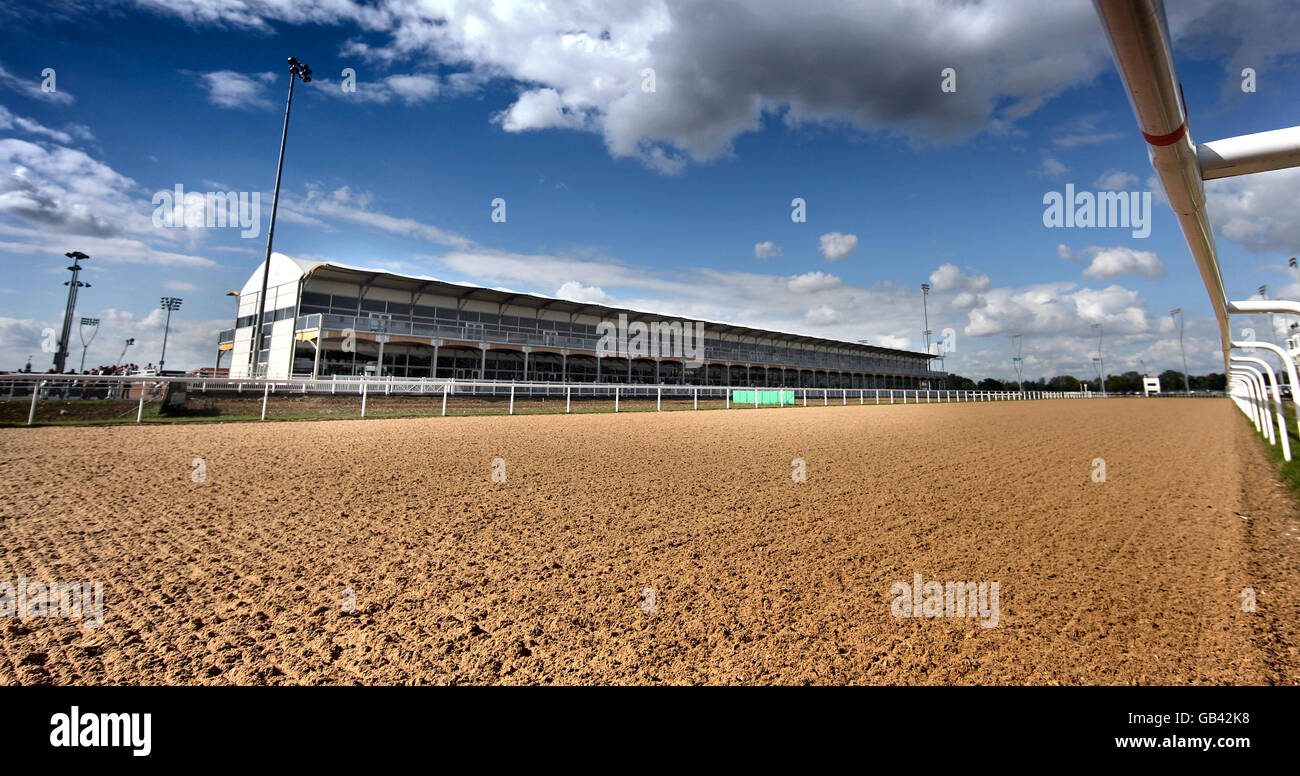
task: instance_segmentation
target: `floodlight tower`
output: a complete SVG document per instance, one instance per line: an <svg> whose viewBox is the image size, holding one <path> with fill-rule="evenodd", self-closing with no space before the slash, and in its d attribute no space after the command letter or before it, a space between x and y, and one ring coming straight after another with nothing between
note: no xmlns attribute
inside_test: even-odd
<svg viewBox="0 0 1300 776"><path fill-rule="evenodd" d="M1190 396L1190 384L1187 369L1187 365L1183 340L1183 332L1184 328L1183 317L1183 312L1181 308L1175 308L1170 311L1171 316L1177 320L1179 325L1179 332L1180 352L1182 356L1183 369L1185 388L1185 393Z"/></svg>
<svg viewBox="0 0 1300 776"><path fill-rule="evenodd" d="M311 68L292 57L288 57L290 80L280 151L268 231L268 236L260 295L258 299L258 308L254 326L253 337L250 342L249 365L249 376L254 376L261 350L269 272L281 179L293 91L295 82L300 77L304 83L311 82Z"/></svg>
<svg viewBox="0 0 1300 776"><path fill-rule="evenodd" d="M54 359L55 373L64 373L68 354L70 332L79 288L84 287L90 288L90 284L77 280L81 269L79 262L91 258L87 255L78 251L65 253L66 257L73 259L73 265L67 268L73 273L70 281L65 281L64 285L70 286L63 321L61 334Z"/></svg>
<svg viewBox="0 0 1300 776"><path fill-rule="evenodd" d="M921 287L923 294L923 317L924 325L923 334L925 342L925 351L928 356L933 355L931 345L931 336L932 332L929 328L928 323L928 296L931 290L931 284L922 282ZM930 359L927 358L925 364L927 373L931 371L930 366ZM927 390L929 386L927 380Z"/></svg>
<svg viewBox="0 0 1300 776"><path fill-rule="evenodd" d="M161 374L163 370L164 361L169 329L171 312L180 309L183 300L179 298L169 297L163 297L161 300L161 309L166 310L166 320L161 354L157 372Z"/></svg>
<svg viewBox="0 0 1300 776"><path fill-rule="evenodd" d="M1101 390L1103 396L1107 396L1105 385L1104 359L1102 346L1103 336L1103 327L1101 323L1091 324L1091 328L1098 330L1099 334L1098 349L1098 355L1094 360L1098 365L1098 371Z"/></svg>
<svg viewBox="0 0 1300 776"><path fill-rule="evenodd" d="M83 345L83 356L81 360L80 372L84 373L84 367L88 346L93 340L97 334L99 329L100 319L96 318L88 318L82 317L80 321L79 335ZM88 326L92 331L89 342L85 339L85 330Z"/></svg>
<svg viewBox="0 0 1300 776"><path fill-rule="evenodd" d="M126 338L123 347L115 366L120 366L124 358L126 352L129 347L135 344L135 338Z"/></svg>
<svg viewBox="0 0 1300 776"><path fill-rule="evenodd" d="M1017 373L1018 392L1023 393L1023 363L1022 352L1023 334L1011 335L1012 342L1016 347L1016 355L1012 360Z"/></svg>

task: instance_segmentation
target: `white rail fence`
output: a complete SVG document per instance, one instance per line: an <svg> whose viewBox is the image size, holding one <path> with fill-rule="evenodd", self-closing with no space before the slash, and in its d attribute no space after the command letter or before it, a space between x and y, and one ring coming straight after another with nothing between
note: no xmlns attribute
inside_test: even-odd
<svg viewBox="0 0 1300 776"><path fill-rule="evenodd" d="M446 415L448 397L508 399L507 414L515 414L515 399L564 398L566 413L572 413L574 400L604 399L614 401L614 412L620 412L623 401L654 398L656 411L662 411L663 400L690 400L693 409L699 409L700 400L724 402L724 407L765 407L850 405L939 404L1084 398L1102 398L1100 394L1081 392L928 390L920 389L812 388L654 384L521 382L509 383L492 381L341 377L326 379L295 378L280 380L139 375L127 376L101 376L30 374L0 375L0 398L30 402L27 425L33 424L40 400L136 399L136 422L142 422L145 404L162 399L169 383L182 384L189 396L229 397L242 395L261 398L261 420L265 420L269 402L272 396L355 396L360 404L360 416L366 418L367 404L372 397L427 397L441 402L440 414ZM749 401L733 402L734 392L743 392Z"/></svg>

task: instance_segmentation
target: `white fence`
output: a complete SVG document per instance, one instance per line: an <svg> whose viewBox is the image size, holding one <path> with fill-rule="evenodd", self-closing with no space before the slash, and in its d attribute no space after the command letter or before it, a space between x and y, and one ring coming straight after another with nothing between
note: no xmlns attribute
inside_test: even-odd
<svg viewBox="0 0 1300 776"><path fill-rule="evenodd" d="M785 407L787 394L794 405L939 404L1102 397L1091 393L845 388L810 388L657 384L516 382L510 383L490 381L344 377L325 379L294 378L281 380L250 378L207 378L184 376L99 376L32 374L0 375L0 398L30 401L28 425L33 423L40 400L95 399L136 399L136 422L142 421L145 404L161 399L168 383L181 383L190 396L261 396L263 421L272 395L357 396L361 417L366 417L366 404L371 397L427 397L441 400L441 415L446 415L448 397L508 398L508 414L514 414L516 398L564 398L566 414L571 412L574 399L613 399L615 413L626 399L656 399L656 410L662 410L663 399L691 400L694 409L698 409L700 400L721 400L731 409L733 391L753 393L753 407ZM779 393L778 403L759 402L761 393Z"/></svg>

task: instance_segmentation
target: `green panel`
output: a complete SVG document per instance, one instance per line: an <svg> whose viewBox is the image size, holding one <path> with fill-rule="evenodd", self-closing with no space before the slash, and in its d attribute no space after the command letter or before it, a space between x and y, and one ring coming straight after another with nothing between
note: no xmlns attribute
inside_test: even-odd
<svg viewBox="0 0 1300 776"><path fill-rule="evenodd" d="M759 405L775 405L782 404L791 405L795 403L795 393L792 389L788 391L770 390L759 390L757 396ZM755 390L732 390L732 402L737 405L753 405L755 401Z"/></svg>

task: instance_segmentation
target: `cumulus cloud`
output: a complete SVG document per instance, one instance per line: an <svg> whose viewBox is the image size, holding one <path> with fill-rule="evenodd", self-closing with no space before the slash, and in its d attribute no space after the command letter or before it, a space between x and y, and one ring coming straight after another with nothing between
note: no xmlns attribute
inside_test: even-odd
<svg viewBox="0 0 1300 776"><path fill-rule="evenodd" d="M836 232L820 235L818 249L829 261L836 261L844 259L854 251L858 244L858 236L851 234L844 234Z"/></svg>
<svg viewBox="0 0 1300 776"><path fill-rule="evenodd" d="M613 156L636 158L659 172L678 173L689 160L703 162L732 154L732 141L774 116L789 125L832 124L903 138L915 146L958 142L980 133L1015 134L1015 124L1058 95L1113 68L1089 3L1026 3L1016 0L955 3L938 0L878 0L863 14L861 0L823 0L815 13L784 0L617 0L601 3L506 3L489 0L413 3L403 0L324 0L160 3L156 0L133 0L137 6L196 24L226 25L273 33L276 23L332 25L359 32L344 44L343 53L387 66L405 60L466 68L459 77L471 83L499 78L526 87L499 120L512 131L558 127L597 132ZM1298 13L1283 0L1228 3L1188 0L1169 7L1169 26L1177 46L1183 39L1234 64L1244 58L1256 67L1300 48ZM1114 134L1084 124L1055 141L1061 148L1100 142ZM958 71L958 92L944 94L938 87L944 67ZM654 90L647 89L646 69L653 70Z"/></svg>
<svg viewBox="0 0 1300 776"><path fill-rule="evenodd" d="M580 129L586 124L587 116L578 106L566 105L558 91L550 88L542 88L528 91L521 95L514 104L498 115L496 119L507 132L520 132L555 128Z"/></svg>
<svg viewBox="0 0 1300 776"><path fill-rule="evenodd" d="M1017 333L1047 335L1084 331L1093 323L1100 323L1117 332L1147 332L1157 328L1138 292L1114 285L1101 290L1077 288L1075 283L1059 282L1031 286L1023 289L995 288L983 294L983 303L969 311L969 322L963 332L970 337Z"/></svg>
<svg viewBox="0 0 1300 776"><path fill-rule="evenodd" d="M1085 277L1106 280L1127 274L1135 274L1145 278L1163 277L1166 273L1165 266L1152 251L1137 251L1124 246L1112 247L1090 247L1084 251L1084 256L1090 259L1090 265L1082 271Z"/></svg>
<svg viewBox="0 0 1300 776"><path fill-rule="evenodd" d="M558 298L579 302L602 304L610 304L613 300L599 286L585 286L577 281L568 281L561 285L554 295Z"/></svg>
<svg viewBox="0 0 1300 776"><path fill-rule="evenodd" d="M1218 233L1254 252L1293 252L1300 243L1300 212L1295 205L1295 193L1300 186L1300 167L1206 182L1207 212Z"/></svg>
<svg viewBox="0 0 1300 776"><path fill-rule="evenodd" d="M944 263L930 275L929 280L933 290L938 292L956 290L971 292L981 292L991 288L991 281L988 275L967 275L951 263Z"/></svg>
<svg viewBox="0 0 1300 776"><path fill-rule="evenodd" d="M754 244L754 254L756 258L763 259L778 257L783 256L783 248L771 241L765 241Z"/></svg>
<svg viewBox="0 0 1300 776"><path fill-rule="evenodd" d="M825 290L837 287L842 282L839 277L818 271L813 271L790 278L787 286L792 293L805 293Z"/></svg>

